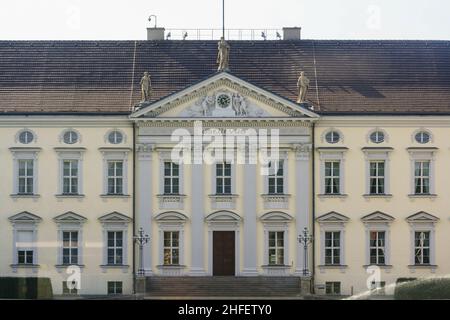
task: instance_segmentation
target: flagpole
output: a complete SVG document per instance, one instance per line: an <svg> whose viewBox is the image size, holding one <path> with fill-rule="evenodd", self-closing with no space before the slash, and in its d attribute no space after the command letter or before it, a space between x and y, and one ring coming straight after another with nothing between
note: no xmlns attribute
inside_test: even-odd
<svg viewBox="0 0 450 320"><path fill-rule="evenodd" d="M222 35L225 40L225 0L222 0L223 4L222 2L223 6L223 25L222 32L223 30L223 35Z"/></svg>

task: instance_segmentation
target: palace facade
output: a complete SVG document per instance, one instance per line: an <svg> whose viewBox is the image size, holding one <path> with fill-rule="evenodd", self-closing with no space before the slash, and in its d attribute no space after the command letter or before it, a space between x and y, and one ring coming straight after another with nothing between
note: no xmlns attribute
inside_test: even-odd
<svg viewBox="0 0 450 320"><path fill-rule="evenodd" d="M438 41L324 41L287 37L279 41L229 41L229 61L217 70L217 41L176 41L157 39L145 41L0 41L0 149L3 181L0 194L0 276L31 276L50 277L55 294L103 295L133 293L134 276L140 271L149 279L172 277L196 277L197 281L214 276L277 278L286 277L311 281L311 290L317 294L354 295L384 286L387 295L398 278L419 278L449 274L450 255L446 250L450 217L447 212L450 145L446 138L450 131L450 42ZM264 164L250 161L250 151L261 154L264 133L278 137L279 157ZM151 239L144 245L142 267L133 237L141 227ZM307 228L314 237L306 252L297 237ZM174 151L182 139L190 141L179 152L184 161L174 161ZM232 134L235 139L228 150L219 143ZM79 272L80 288L68 286ZM215 157L217 150L224 150L225 158ZM205 163L204 154L209 154L212 160ZM297 81L302 70L307 78ZM263 175L265 164L271 169ZM249 143L240 146L239 138ZM151 76L142 80L145 71Z"/></svg>

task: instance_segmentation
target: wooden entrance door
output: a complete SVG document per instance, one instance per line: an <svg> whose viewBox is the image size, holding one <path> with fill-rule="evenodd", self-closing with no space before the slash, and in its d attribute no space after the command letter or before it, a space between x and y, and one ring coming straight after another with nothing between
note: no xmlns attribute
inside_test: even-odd
<svg viewBox="0 0 450 320"><path fill-rule="evenodd" d="M235 276L235 231L213 231L213 276Z"/></svg>

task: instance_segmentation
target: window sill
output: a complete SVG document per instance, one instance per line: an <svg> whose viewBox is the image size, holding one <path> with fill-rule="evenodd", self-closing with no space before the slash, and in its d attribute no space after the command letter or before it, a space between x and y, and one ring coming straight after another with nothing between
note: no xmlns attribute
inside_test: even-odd
<svg viewBox="0 0 450 320"><path fill-rule="evenodd" d="M319 194L318 197L321 198L345 198L349 196L346 194Z"/></svg>
<svg viewBox="0 0 450 320"><path fill-rule="evenodd" d="M102 198L130 198L131 196L132 195L124 194L103 194L99 196Z"/></svg>
<svg viewBox="0 0 450 320"><path fill-rule="evenodd" d="M13 268L38 268L41 266L38 264L11 264L10 266Z"/></svg>
<svg viewBox="0 0 450 320"><path fill-rule="evenodd" d="M11 194L10 197L13 198L34 198L34 199L42 197L38 194Z"/></svg>
<svg viewBox="0 0 450 320"><path fill-rule="evenodd" d="M186 265L157 265L157 268L160 269L182 269L186 268Z"/></svg>
<svg viewBox="0 0 450 320"><path fill-rule="evenodd" d="M261 268L272 269L288 269L292 267L291 265L262 265Z"/></svg>
<svg viewBox="0 0 450 320"><path fill-rule="evenodd" d="M394 196L391 194L364 194L363 197L366 198L391 198Z"/></svg>
<svg viewBox="0 0 450 320"><path fill-rule="evenodd" d="M79 267L80 268L84 268L85 266L86 265L78 264L58 264L60 265L55 265L56 268L67 268L73 266Z"/></svg>
<svg viewBox="0 0 450 320"><path fill-rule="evenodd" d="M115 264L109 264L105 265L100 265L101 268L129 268L129 265Z"/></svg>
<svg viewBox="0 0 450 320"><path fill-rule="evenodd" d="M431 269L435 269L439 266L435 265L427 264L418 264L416 265L408 265L408 268L413 269L417 268L421 269L425 269L429 268Z"/></svg>
<svg viewBox="0 0 450 320"><path fill-rule="evenodd" d="M368 265L364 265L363 268L376 267L380 268L381 269L390 269L394 267L392 265L380 264L370 264Z"/></svg>
<svg viewBox="0 0 450 320"><path fill-rule="evenodd" d="M208 197L213 199L216 198L236 198L240 195L234 194L212 194L208 195Z"/></svg>
<svg viewBox="0 0 450 320"><path fill-rule="evenodd" d="M58 194L54 196L57 198L83 198L86 196L82 194Z"/></svg>
<svg viewBox="0 0 450 320"><path fill-rule="evenodd" d="M411 198L436 198L437 196L437 194L409 194L408 197Z"/></svg>
<svg viewBox="0 0 450 320"><path fill-rule="evenodd" d="M337 265L319 265L318 267L322 269L339 269L348 268L348 265L339 265L335 264Z"/></svg>

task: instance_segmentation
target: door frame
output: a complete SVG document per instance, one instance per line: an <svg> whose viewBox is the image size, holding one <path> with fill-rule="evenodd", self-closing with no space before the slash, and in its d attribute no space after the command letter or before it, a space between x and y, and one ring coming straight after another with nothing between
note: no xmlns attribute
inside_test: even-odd
<svg viewBox="0 0 450 320"><path fill-rule="evenodd" d="M233 231L235 234L235 277L240 275L240 229L238 223L231 223L233 224L228 223L224 224L225 223L209 223L208 238L208 275L213 276L213 231Z"/></svg>

